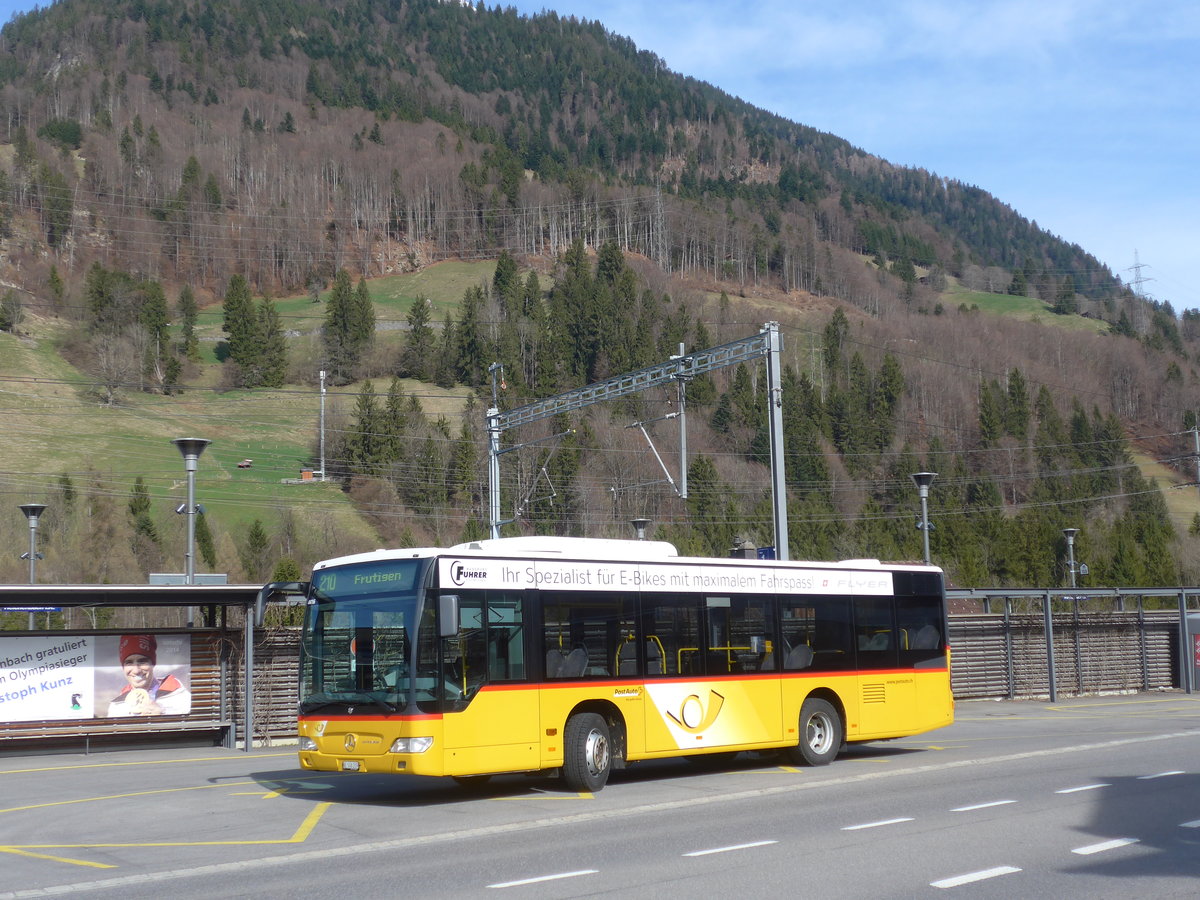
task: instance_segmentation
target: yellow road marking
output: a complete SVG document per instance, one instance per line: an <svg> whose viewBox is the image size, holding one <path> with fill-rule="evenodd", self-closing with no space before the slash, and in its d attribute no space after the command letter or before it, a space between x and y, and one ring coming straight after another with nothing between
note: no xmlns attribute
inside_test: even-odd
<svg viewBox="0 0 1200 900"><path fill-rule="evenodd" d="M115 868L115 865L37 853L15 847L5 846L0 846L0 852L9 853L22 856L95 868Z"/></svg>
<svg viewBox="0 0 1200 900"><path fill-rule="evenodd" d="M565 794L558 792L553 792L536 787L530 789L531 793L519 796L500 796L492 799L502 801L556 800L596 799L592 792L580 792L572 794Z"/></svg>
<svg viewBox="0 0 1200 900"><path fill-rule="evenodd" d="M230 756L148 761L99 763L55 766L7 770L0 770L0 775L10 775L54 771L64 771L82 769L160 765L174 765L213 761L276 758L294 755L295 751L267 754L259 754L239 755L235 758Z"/></svg>
<svg viewBox="0 0 1200 900"><path fill-rule="evenodd" d="M81 798L43 803L4 809L0 809L0 814L69 805L142 796L229 787L256 784L254 781L239 782L210 785L203 785L181 788L159 789L104 796Z"/></svg>
<svg viewBox="0 0 1200 900"><path fill-rule="evenodd" d="M1070 712L1077 709L1106 708L1121 706L1173 703L1190 704L1194 705L1200 702L1200 698L1174 697L1165 697L1158 699L1142 699L1128 700L1098 701L1065 705L1047 705L1045 709L1058 712Z"/></svg>
<svg viewBox="0 0 1200 900"><path fill-rule="evenodd" d="M782 765L766 768L753 768L724 773L730 775L773 775L782 773L789 774L803 774L804 770L798 767Z"/></svg>
<svg viewBox="0 0 1200 900"><path fill-rule="evenodd" d="M304 842L332 803L323 802L316 805L291 837L279 839L265 839L205 841L153 842L51 844L16 845L0 848L6 852L25 851L39 849L107 849L124 848L131 849L218 846L245 846L278 845Z"/></svg>
<svg viewBox="0 0 1200 900"><path fill-rule="evenodd" d="M284 796L295 796L318 793L319 789L293 789L286 787L282 787L277 789L266 791L236 792L231 796L258 796L264 799L275 799Z"/></svg>
<svg viewBox="0 0 1200 900"><path fill-rule="evenodd" d="M320 819L328 808L333 805L330 801L317 804L294 834L291 840L294 843L299 843L306 840Z"/></svg>

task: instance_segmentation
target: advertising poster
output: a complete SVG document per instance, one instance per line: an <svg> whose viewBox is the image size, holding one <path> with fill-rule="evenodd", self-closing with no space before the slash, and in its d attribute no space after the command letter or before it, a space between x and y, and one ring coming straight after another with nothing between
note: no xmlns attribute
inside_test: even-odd
<svg viewBox="0 0 1200 900"><path fill-rule="evenodd" d="M92 638L95 644L94 681L94 714L95 718L171 715L185 715L191 710L190 675L190 638L186 635L125 634Z"/></svg>
<svg viewBox="0 0 1200 900"><path fill-rule="evenodd" d="M190 635L123 634L119 635L36 636L0 638L0 723L140 716L185 715L191 711L190 672Z"/></svg>
<svg viewBox="0 0 1200 900"><path fill-rule="evenodd" d="M30 636L0 639L0 721L7 722L78 719L91 717L93 713L93 651L95 638L88 636Z"/></svg>

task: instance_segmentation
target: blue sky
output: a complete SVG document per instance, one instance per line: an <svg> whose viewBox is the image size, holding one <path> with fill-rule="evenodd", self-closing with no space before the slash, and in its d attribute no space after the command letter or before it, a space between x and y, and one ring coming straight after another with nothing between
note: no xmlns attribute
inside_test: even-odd
<svg viewBox="0 0 1200 900"><path fill-rule="evenodd" d="M663 58L670 69L700 79L784 117L837 135L872 154L979 186L1051 232L1083 246L1129 282L1137 251L1147 292L1180 310L1200 307L1200 291L1193 268L1200 251L1200 5L1191 0L746 0L718 3L707 0L610 0L604 2L515 0L516 8L528 14L546 8L595 20Z"/></svg>
<svg viewBox="0 0 1200 900"><path fill-rule="evenodd" d="M1200 245L1200 5L1193 0L742 0L717 3L710 0L502 0L528 15L547 9L600 22L660 56L672 70L704 80L762 108L844 138L870 153L981 187L1052 232L1086 248L1129 282L1137 251L1147 292L1180 310L1200 307L1200 291L1193 271ZM36 4L19 0L0 0L0 22Z"/></svg>

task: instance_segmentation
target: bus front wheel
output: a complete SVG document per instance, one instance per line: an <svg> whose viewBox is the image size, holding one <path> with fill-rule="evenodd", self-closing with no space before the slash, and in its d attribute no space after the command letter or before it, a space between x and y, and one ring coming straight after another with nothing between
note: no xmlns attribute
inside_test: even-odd
<svg viewBox="0 0 1200 900"><path fill-rule="evenodd" d="M570 790L585 792L594 792L604 788L612 768L611 746L609 726L603 717L594 713L582 713L569 718L564 735L564 755L563 778Z"/></svg>
<svg viewBox="0 0 1200 900"><path fill-rule="evenodd" d="M837 711L829 702L819 698L808 698L802 705L799 720L800 739L796 747L790 748L788 752L793 762L815 766L828 764L838 755L843 739L843 724Z"/></svg>

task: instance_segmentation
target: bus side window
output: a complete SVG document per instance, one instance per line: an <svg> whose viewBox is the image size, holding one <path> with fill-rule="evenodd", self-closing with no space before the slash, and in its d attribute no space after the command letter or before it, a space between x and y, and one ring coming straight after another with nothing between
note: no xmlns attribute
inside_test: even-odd
<svg viewBox="0 0 1200 900"><path fill-rule="evenodd" d="M543 592L545 678L599 678L616 677L625 665L620 658L622 645L634 631L633 597L610 593Z"/></svg>
<svg viewBox="0 0 1200 900"><path fill-rule="evenodd" d="M708 627L708 675L771 670L774 665L773 645L774 641L773 598L768 596L734 597L711 596L706 599Z"/></svg>
<svg viewBox="0 0 1200 900"><path fill-rule="evenodd" d="M897 651L896 630L893 618L893 601L891 597L857 597L854 601L856 644L858 652L858 667L864 669L894 668L897 664Z"/></svg>
<svg viewBox="0 0 1200 900"><path fill-rule="evenodd" d="M784 669L808 668L818 671L839 671L851 669L855 664L849 599L842 597L816 597L796 598L782 597L781 601L783 646L781 651ZM801 647L808 647L811 653L804 651Z"/></svg>
<svg viewBox="0 0 1200 900"><path fill-rule="evenodd" d="M484 593L480 591L460 591L459 606L458 634L442 639L441 689L449 703L460 704L470 699L487 680L486 657L487 634L484 613Z"/></svg>
<svg viewBox="0 0 1200 900"><path fill-rule="evenodd" d="M661 659L661 665L656 673L651 665L647 675L703 674L705 664L701 628L702 615L701 598L697 596L649 593L642 594L642 622L643 634L654 637Z"/></svg>
<svg viewBox="0 0 1200 900"><path fill-rule="evenodd" d="M896 601L897 622L900 636L900 665L918 667L940 662L944 664L945 657L943 627L940 596L918 596L898 597Z"/></svg>
<svg viewBox="0 0 1200 900"><path fill-rule="evenodd" d="M490 681L504 681L525 679L524 594L519 592L511 593L490 591L488 595L488 613L487 620L488 632L486 665Z"/></svg>

